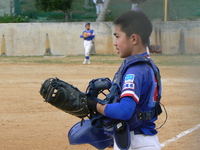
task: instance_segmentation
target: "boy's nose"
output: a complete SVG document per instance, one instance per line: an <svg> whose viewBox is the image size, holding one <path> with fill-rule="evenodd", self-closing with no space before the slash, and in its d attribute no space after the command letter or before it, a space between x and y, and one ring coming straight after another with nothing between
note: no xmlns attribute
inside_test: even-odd
<svg viewBox="0 0 200 150"><path fill-rule="evenodd" d="M117 46L116 41L114 41L113 44L115 46Z"/></svg>

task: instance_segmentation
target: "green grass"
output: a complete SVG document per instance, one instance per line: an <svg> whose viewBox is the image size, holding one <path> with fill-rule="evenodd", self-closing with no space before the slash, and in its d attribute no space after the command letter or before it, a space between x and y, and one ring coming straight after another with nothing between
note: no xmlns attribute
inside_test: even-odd
<svg viewBox="0 0 200 150"><path fill-rule="evenodd" d="M5 57L0 57L0 63L9 63L13 64L20 63L28 63L45 64L79 64L83 62L84 56L80 55L76 56L69 56L65 57L59 56L50 56L46 57L40 56L29 56ZM121 63L122 59L121 59L116 55L93 55L91 56L91 60L93 63L100 64L104 63L107 64L112 64Z"/></svg>
<svg viewBox="0 0 200 150"><path fill-rule="evenodd" d="M200 55L155 55L157 56L153 55L150 57L154 60L157 65L166 66L200 66Z"/></svg>
<svg viewBox="0 0 200 150"><path fill-rule="evenodd" d="M15 64L61 64L81 64L84 58L84 56L80 55L78 56L73 56L61 57L57 56L47 57L40 56L30 57L21 57L23 56L17 57L0 57L0 63ZM151 55L151 57L158 66L200 66L200 55ZM116 55L92 55L91 58L92 64L121 64L123 60Z"/></svg>

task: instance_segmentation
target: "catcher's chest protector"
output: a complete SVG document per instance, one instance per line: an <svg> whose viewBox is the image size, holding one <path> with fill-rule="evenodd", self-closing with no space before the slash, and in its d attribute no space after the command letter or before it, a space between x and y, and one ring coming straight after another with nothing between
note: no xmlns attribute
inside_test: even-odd
<svg viewBox="0 0 200 150"><path fill-rule="evenodd" d="M149 58L139 55L133 55L128 57L123 61L123 62L121 66L117 72L114 77L113 82L114 83L118 84L118 86L121 86L121 83L123 75L124 75L128 68L135 64L140 63L147 63L152 69L154 73L158 83L157 82L158 90L158 95L156 99L157 100L156 105L152 110L146 112L142 112L142 111L137 104L134 114L128 122L131 130L133 130L142 125L144 121L150 120L154 117L159 115L162 111L160 106L161 92L162 91L161 86L160 75L159 70L152 60ZM120 94L117 99L112 99L111 103L115 103L119 101ZM121 93L121 91L117 92L120 93Z"/></svg>
<svg viewBox="0 0 200 150"><path fill-rule="evenodd" d="M151 68L152 68L158 83L158 96L157 100L159 101L161 97L161 90L162 92L161 85L161 79L159 70L152 60L149 58L139 55L133 55L128 57L123 61L123 62L119 69L115 75L113 79L113 83L117 83L120 87L122 79L122 78L125 73L129 67L130 67L135 64L140 63L145 63L149 64Z"/></svg>

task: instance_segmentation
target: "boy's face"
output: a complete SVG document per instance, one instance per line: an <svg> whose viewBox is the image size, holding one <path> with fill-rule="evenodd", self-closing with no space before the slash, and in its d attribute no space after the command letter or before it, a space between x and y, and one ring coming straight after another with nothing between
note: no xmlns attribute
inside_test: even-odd
<svg viewBox="0 0 200 150"><path fill-rule="evenodd" d="M126 32L121 31L121 27L119 26L115 26L114 33L115 38L114 45L116 49L118 54L119 54L119 57L124 58L128 57L129 56L133 55L133 41L131 37L127 37L125 33Z"/></svg>
<svg viewBox="0 0 200 150"><path fill-rule="evenodd" d="M90 29L90 24L88 24L84 27L88 30Z"/></svg>

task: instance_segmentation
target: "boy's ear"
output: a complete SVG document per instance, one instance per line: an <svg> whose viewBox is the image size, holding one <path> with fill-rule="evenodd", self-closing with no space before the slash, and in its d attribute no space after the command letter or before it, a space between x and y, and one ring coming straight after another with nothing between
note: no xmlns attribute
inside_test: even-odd
<svg viewBox="0 0 200 150"><path fill-rule="evenodd" d="M140 36L136 34L132 34L131 37L131 39L134 45L139 43L140 39Z"/></svg>

